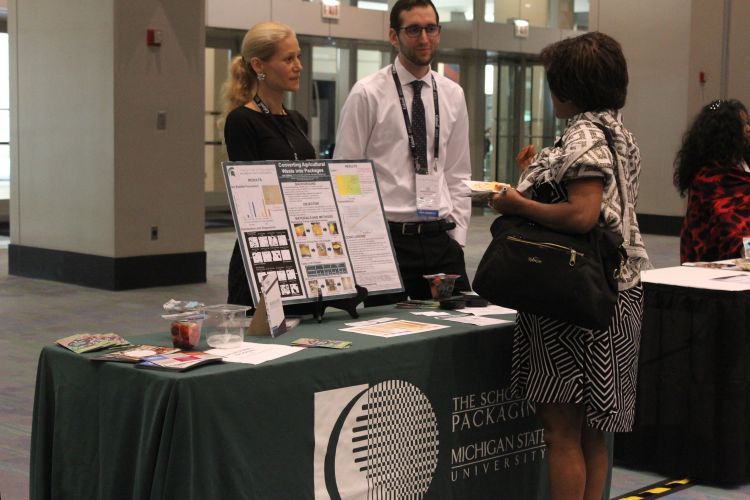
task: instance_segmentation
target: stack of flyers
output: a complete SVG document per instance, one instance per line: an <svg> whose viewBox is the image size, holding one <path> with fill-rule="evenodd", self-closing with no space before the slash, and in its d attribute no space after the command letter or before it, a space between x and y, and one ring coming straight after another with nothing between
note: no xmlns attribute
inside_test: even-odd
<svg viewBox="0 0 750 500"><path fill-rule="evenodd" d="M161 346L145 345L136 345L131 347L110 352L105 353L92 358L91 361L109 361L133 363L140 361L145 357L178 352L179 348Z"/></svg>
<svg viewBox="0 0 750 500"><path fill-rule="evenodd" d="M128 346L132 344L118 334L112 333L97 334L95 333L79 333L57 340L56 343L76 353L83 353L111 347L124 346Z"/></svg>
<svg viewBox="0 0 750 500"><path fill-rule="evenodd" d="M190 352L180 352L165 354L160 354L145 357L135 365L138 368L154 369L172 371L183 371L206 364L222 362L222 356L207 353L199 351L192 351Z"/></svg>
<svg viewBox="0 0 750 500"><path fill-rule="evenodd" d="M311 338L300 338L300 339L293 341L291 345L301 347L317 347L337 349L343 349L348 348L352 345L352 341L345 341Z"/></svg>

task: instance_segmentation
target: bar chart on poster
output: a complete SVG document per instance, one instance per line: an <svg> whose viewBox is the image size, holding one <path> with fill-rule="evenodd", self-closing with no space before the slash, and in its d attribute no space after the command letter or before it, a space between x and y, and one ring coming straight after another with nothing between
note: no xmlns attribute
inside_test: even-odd
<svg viewBox="0 0 750 500"><path fill-rule="evenodd" d="M403 289L372 164L368 161L311 160L274 162L225 162L223 166L234 221L253 298L259 301L259 284L267 274L277 274L283 303L288 304L356 296L355 284L367 288L369 294L390 293Z"/></svg>

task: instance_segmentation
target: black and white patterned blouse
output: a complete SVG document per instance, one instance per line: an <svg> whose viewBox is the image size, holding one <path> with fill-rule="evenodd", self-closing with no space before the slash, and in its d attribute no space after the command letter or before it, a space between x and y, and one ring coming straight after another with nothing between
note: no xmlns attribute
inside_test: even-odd
<svg viewBox="0 0 750 500"><path fill-rule="evenodd" d="M530 166L521 176L517 188L523 195L533 199L541 191L554 193L553 198L546 202L558 202L567 200L566 183L576 179L589 178L602 178L604 183L603 199L600 212L599 225L623 236L629 259L619 281L619 290L625 290L640 283L640 271L652 268L640 233L635 211L638 193L640 169L640 152L634 137L623 125L620 111L605 110L578 114L569 119L568 124L562 135L553 146L545 148L536 156ZM604 131L595 124L602 125L609 130L617 158L616 167ZM627 201L623 210L623 196Z"/></svg>

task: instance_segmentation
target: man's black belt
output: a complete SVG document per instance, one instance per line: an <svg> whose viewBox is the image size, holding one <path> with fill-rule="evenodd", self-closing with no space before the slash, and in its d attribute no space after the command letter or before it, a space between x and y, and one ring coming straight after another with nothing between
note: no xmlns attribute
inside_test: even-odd
<svg viewBox="0 0 750 500"><path fill-rule="evenodd" d="M409 236L410 235L420 235L433 234L448 231L455 228L456 224L443 219L439 220L418 222L388 222L391 232Z"/></svg>

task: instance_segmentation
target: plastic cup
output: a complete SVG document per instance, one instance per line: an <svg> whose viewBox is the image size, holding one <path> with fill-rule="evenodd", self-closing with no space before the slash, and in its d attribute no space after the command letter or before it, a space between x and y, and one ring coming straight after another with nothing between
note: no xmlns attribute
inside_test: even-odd
<svg viewBox="0 0 750 500"><path fill-rule="evenodd" d="M429 282L432 299L438 301L451 298L456 279L461 276L456 274L451 274L437 273L439 274L423 275Z"/></svg>
<svg viewBox="0 0 750 500"><path fill-rule="evenodd" d="M202 311L205 315L203 327L208 345L215 348L229 348L238 347L242 344L247 323L246 312L250 307L245 306L226 304L204 307Z"/></svg>
<svg viewBox="0 0 750 500"><path fill-rule="evenodd" d="M183 320L176 320L171 323L170 331L174 347L188 350L196 348L200 341L202 325L202 319L185 319Z"/></svg>

